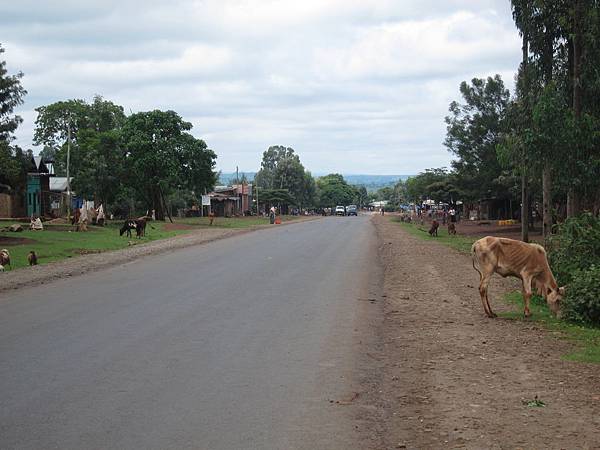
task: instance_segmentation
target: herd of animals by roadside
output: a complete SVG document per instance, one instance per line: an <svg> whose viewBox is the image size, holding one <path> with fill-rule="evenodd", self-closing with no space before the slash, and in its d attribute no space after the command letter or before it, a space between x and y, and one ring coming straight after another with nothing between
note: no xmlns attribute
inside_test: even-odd
<svg viewBox="0 0 600 450"><path fill-rule="evenodd" d="M153 227L148 225L148 221L153 220L151 216L145 215L134 219L126 219L119 230L119 236L127 235L128 239L132 237L132 232L135 232L136 238L140 239L146 236L146 230L148 226ZM74 228L74 231L87 231L88 214L80 209L75 209L70 219L71 224ZM5 248L0 250L0 272L4 272L8 269L12 270L11 257L10 251ZM39 217L31 217L29 229L33 231L44 231L43 223ZM27 256L27 262L29 266L34 266L38 264L38 256L35 250L30 250ZM105 226L105 219L103 213L94 218L94 225ZM16 232L22 231L23 227L17 223L7 228L11 231Z"/></svg>

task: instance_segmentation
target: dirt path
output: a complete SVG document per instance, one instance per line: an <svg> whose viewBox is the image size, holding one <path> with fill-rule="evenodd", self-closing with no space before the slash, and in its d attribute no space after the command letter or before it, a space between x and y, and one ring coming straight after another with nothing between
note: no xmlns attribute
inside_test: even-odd
<svg viewBox="0 0 600 450"><path fill-rule="evenodd" d="M487 319L484 315L477 290L478 276L472 267L470 258L440 244L422 241L408 234L387 218L376 216L374 220L377 229L384 272L385 316L383 330L383 346L387 363L382 370L381 404L385 414L385 448L560 449L579 449L600 448L600 366L571 362L560 359L572 346L534 324L502 319ZM508 308L500 299L501 293L518 285L495 276L490 288L492 307L499 312ZM532 400L537 396L546 403L546 407L534 408L524 405L522 400Z"/></svg>

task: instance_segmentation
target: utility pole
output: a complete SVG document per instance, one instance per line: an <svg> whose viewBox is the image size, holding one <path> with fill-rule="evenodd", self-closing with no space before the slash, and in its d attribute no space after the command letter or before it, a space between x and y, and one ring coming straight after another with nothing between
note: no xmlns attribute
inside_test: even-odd
<svg viewBox="0 0 600 450"><path fill-rule="evenodd" d="M71 197L70 174L70 158L71 136L71 124L70 117L67 124L68 130L67 155L66 175L67 181L67 219L70 220L71 216Z"/></svg>
<svg viewBox="0 0 600 450"><path fill-rule="evenodd" d="M241 198L243 194L243 185L242 188L242 194L239 194L238 192L238 214L239 214L242 208L241 207ZM239 188L239 169L237 165L236 168L236 188Z"/></svg>

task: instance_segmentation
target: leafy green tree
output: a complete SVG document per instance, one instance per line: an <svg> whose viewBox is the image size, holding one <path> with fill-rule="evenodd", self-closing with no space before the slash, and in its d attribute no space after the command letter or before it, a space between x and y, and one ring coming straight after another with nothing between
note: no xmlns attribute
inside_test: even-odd
<svg viewBox="0 0 600 450"><path fill-rule="evenodd" d="M107 205L112 204L115 200L118 193L122 188L125 175L124 166L125 153L120 147L120 135L118 129L99 132L91 129L79 130L77 149L72 152L75 170L71 172L74 176L72 184L74 191L85 198L94 199Z"/></svg>
<svg viewBox="0 0 600 450"><path fill-rule="evenodd" d="M179 161L181 185L197 196L213 188L217 181L218 176L215 170L217 154L209 148L203 139L198 139L187 133L183 133L177 150L177 156ZM240 182L246 182L244 174Z"/></svg>
<svg viewBox="0 0 600 450"><path fill-rule="evenodd" d="M21 84L22 72L20 72L15 75L8 75L5 61L0 61L0 142L7 142L11 140L12 134L23 120L19 115L12 115L15 108L23 103L23 98L27 93ZM0 55L5 52L0 43Z"/></svg>
<svg viewBox="0 0 600 450"><path fill-rule="evenodd" d="M14 132L22 121L22 117L13 114L15 108L23 103L23 98L27 92L21 85L22 71L14 75L8 75L5 61L0 60L0 183L9 183L14 184L19 177L20 171L20 165L13 152L14 150L10 145ZM0 56L5 52L0 43Z"/></svg>
<svg viewBox="0 0 600 450"><path fill-rule="evenodd" d="M157 220L164 220L165 214L164 206L167 196L176 188L183 185L198 191L211 187L217 179L213 170L215 163L216 155L208 149L203 141L195 138L187 132L192 128L191 123L185 121L174 111L155 111L137 113L128 117L122 129L121 142L126 154L127 185L131 187L150 209L155 209Z"/></svg>
<svg viewBox="0 0 600 450"><path fill-rule="evenodd" d="M324 208L329 207L334 207L338 205L346 205L355 203L358 196L356 188L348 184L341 174L330 174L317 179L317 191L319 206Z"/></svg>
<svg viewBox="0 0 600 450"><path fill-rule="evenodd" d="M447 133L444 145L458 158L451 163L456 175L456 186L467 200L475 200L493 196L503 198L506 194L502 187L498 185L497 180L502 171L496 155L496 147L500 140L501 126L501 119L508 105L510 96L500 76L495 76L484 79L473 78L470 85L463 81L459 88L465 103L453 101L450 105L450 115L446 117Z"/></svg>
<svg viewBox="0 0 600 450"><path fill-rule="evenodd" d="M295 198L295 203L299 206L309 205L314 202L315 188L314 180L311 174L307 172L301 162L299 157L292 148L281 146L271 146L268 150L263 153L260 171L256 174L255 181L259 187L265 189L287 189L291 195Z"/></svg>
<svg viewBox="0 0 600 450"><path fill-rule="evenodd" d="M456 187L456 175L450 172L445 168L432 168L424 171L413 177L410 177L405 183L405 189L406 200L419 204L423 201L429 199L439 202L453 203L459 199L461 195L460 191Z"/></svg>
<svg viewBox="0 0 600 450"><path fill-rule="evenodd" d="M268 205L277 205L281 208L285 210L290 205L295 204L296 200L290 193L287 189L261 189L259 201L263 204Z"/></svg>
<svg viewBox="0 0 600 450"><path fill-rule="evenodd" d="M34 145L43 145L57 150L61 148L66 144L69 134L70 128L71 139L74 144L77 140L77 133L79 129L91 128L89 120L89 106L84 100L78 99L61 101L36 108L37 116L35 124L34 141Z"/></svg>
<svg viewBox="0 0 600 450"><path fill-rule="evenodd" d="M70 128L71 143L70 166L70 174L74 177L73 184L81 190L83 195L91 196L99 193L89 187L105 176L104 161L116 170L120 169L120 162L121 153L116 146L117 140L114 132L121 128L125 120L125 116L122 107L104 99L97 95L91 104L79 99L56 102L36 109L38 114L34 136L34 144L45 146L41 154L54 160L55 172L59 175L66 175L67 143ZM99 172L94 175L94 167L97 163ZM108 200L102 196L100 200ZM114 153L109 156L108 151ZM110 146L111 141L114 145Z"/></svg>
<svg viewBox="0 0 600 450"><path fill-rule="evenodd" d="M366 186L362 185L358 186L354 186L357 193L357 197L356 198L358 206L361 208L365 207L370 201L370 197L367 190Z"/></svg>

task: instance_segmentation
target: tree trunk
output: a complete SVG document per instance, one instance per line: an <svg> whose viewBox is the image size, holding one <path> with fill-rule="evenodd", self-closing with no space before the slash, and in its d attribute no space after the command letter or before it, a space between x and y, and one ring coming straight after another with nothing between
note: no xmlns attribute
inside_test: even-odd
<svg viewBox="0 0 600 450"><path fill-rule="evenodd" d="M165 221L165 216L160 196L159 189L158 187L154 187L152 193L152 198L153 208L155 212L156 221L157 220Z"/></svg>
<svg viewBox="0 0 600 450"><path fill-rule="evenodd" d="M526 175L522 173L521 178L521 240L524 242L529 242L529 224L528 217L529 219L528 206L528 201L527 180Z"/></svg>
<svg viewBox="0 0 600 450"><path fill-rule="evenodd" d="M573 31L574 29L573 46L573 111L576 123L576 126L578 126L582 111L581 71L582 51L582 4L581 0L576 0L574 14ZM567 217L572 217L576 215L580 212L578 193L575 186L571 186L567 195Z"/></svg>
<svg viewBox="0 0 600 450"><path fill-rule="evenodd" d="M542 220L543 218L542 227L542 233L545 239L551 233L552 221L551 207L552 203L551 196L551 170L550 163L546 162L543 169L542 183L543 185L543 203Z"/></svg>
<svg viewBox="0 0 600 450"><path fill-rule="evenodd" d="M162 189L161 189L159 185L158 189L159 189L161 204L162 205L164 206L164 210L165 210L168 216L171 223L173 223L173 220L169 211L167 203L166 203ZM164 215L163 218L162 220L164 220Z"/></svg>
<svg viewBox="0 0 600 450"><path fill-rule="evenodd" d="M527 171L525 154L523 154L521 172L521 240L524 242L529 242L529 212L528 203L529 205L528 194L527 178L526 171ZM529 91L528 86L528 76L526 72L528 60L528 35L523 31L522 44L522 65L523 89L524 103L527 108Z"/></svg>

